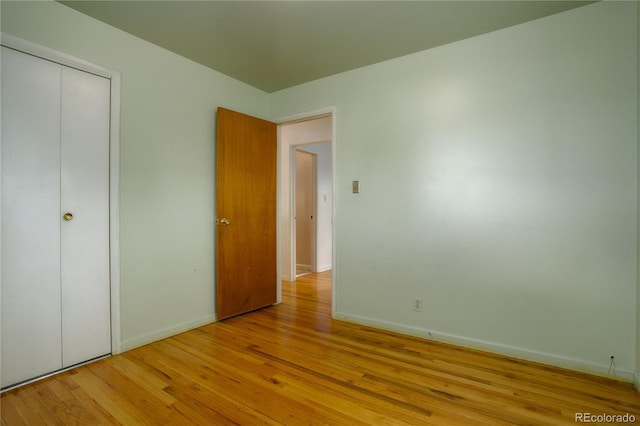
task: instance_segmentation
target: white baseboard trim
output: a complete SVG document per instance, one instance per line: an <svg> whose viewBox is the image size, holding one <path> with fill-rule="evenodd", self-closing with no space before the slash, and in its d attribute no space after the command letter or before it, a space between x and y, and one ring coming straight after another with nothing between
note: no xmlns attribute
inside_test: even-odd
<svg viewBox="0 0 640 426"><path fill-rule="evenodd" d="M317 272L323 272L328 271L332 269L332 265L330 264L318 268Z"/></svg>
<svg viewBox="0 0 640 426"><path fill-rule="evenodd" d="M607 377L635 384L636 388L640 390L639 376L632 371L618 368L614 374L608 374L609 365L600 365L555 355L502 344L448 334L392 322L382 321L366 317L335 312L334 319L345 321L426 339L493 353L513 357L520 359L549 365L595 375Z"/></svg>
<svg viewBox="0 0 640 426"><path fill-rule="evenodd" d="M122 340L121 345L122 352L123 352L173 336L177 334L191 330L211 323L216 321L215 315L209 315L196 320L190 321L169 327L127 340Z"/></svg>
<svg viewBox="0 0 640 426"><path fill-rule="evenodd" d="M634 371L634 386L637 391L640 392L640 374L637 370L635 373Z"/></svg>

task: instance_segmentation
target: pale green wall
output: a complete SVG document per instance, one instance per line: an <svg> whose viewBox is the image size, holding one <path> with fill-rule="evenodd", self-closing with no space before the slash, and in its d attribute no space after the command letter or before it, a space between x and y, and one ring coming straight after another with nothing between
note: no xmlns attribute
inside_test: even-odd
<svg viewBox="0 0 640 426"><path fill-rule="evenodd" d="M2 1L2 31L120 71L122 76L120 183L121 269L121 299L122 345L126 349L214 319L213 239L214 233L214 148L215 108L220 105L262 117L268 112L268 97L265 93L101 23L54 2L8 2Z"/></svg>
<svg viewBox="0 0 640 426"><path fill-rule="evenodd" d="M635 368L637 178L636 15L633 3L615 2L591 5L540 20L305 84L272 94L273 118L336 106L336 161L337 315L342 318L504 352L528 358L606 373L611 353L616 356L617 374L630 379ZM411 311L411 298L422 297L424 312ZM360 195L350 194L353 179L360 180Z"/></svg>

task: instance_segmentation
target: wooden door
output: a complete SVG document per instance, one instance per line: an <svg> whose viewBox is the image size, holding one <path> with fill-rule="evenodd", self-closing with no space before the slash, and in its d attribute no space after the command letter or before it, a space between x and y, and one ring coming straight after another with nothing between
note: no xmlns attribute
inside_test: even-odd
<svg viewBox="0 0 640 426"><path fill-rule="evenodd" d="M216 295L217 319L223 319L271 305L276 302L277 293L276 244L276 172L277 157L276 124L222 108L217 109L216 186Z"/></svg>
<svg viewBox="0 0 640 426"><path fill-rule="evenodd" d="M316 155L302 150L296 149L295 170L296 170L295 185L295 206L296 212L295 216L296 238L296 275L313 272L315 264L315 231L314 227L315 205Z"/></svg>
<svg viewBox="0 0 640 426"><path fill-rule="evenodd" d="M4 388L111 352L109 255L109 142L110 80L3 47L2 46L1 171L2 190L1 269L1 384Z"/></svg>

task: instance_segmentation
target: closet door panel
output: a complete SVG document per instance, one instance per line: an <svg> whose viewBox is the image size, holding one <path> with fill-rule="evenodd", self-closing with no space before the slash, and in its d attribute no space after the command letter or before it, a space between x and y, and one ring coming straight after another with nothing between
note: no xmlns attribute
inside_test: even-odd
<svg viewBox="0 0 640 426"><path fill-rule="evenodd" d="M110 315L109 242L109 152L110 80L70 68L62 67L61 154L61 216L69 212L73 217L62 221L61 246L63 366L67 367L111 352Z"/></svg>
<svg viewBox="0 0 640 426"><path fill-rule="evenodd" d="M60 125L60 66L56 64L2 47L1 66L1 176L2 183L1 218L1 242L2 250L1 273L1 375L3 387L61 368L60 235L60 153L59 149Z"/></svg>

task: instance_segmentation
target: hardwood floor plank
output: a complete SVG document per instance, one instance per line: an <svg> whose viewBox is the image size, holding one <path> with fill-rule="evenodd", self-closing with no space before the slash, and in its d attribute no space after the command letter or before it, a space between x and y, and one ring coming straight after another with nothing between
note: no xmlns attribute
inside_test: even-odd
<svg viewBox="0 0 640 426"><path fill-rule="evenodd" d="M20 402L22 403L20 413L24 419L25 423L29 425L35 424L42 425L50 425L55 426L64 424L60 418L55 415L55 411L50 407L44 404L38 393L38 389L32 387L24 389L19 394Z"/></svg>
<svg viewBox="0 0 640 426"><path fill-rule="evenodd" d="M16 425L28 425L30 420L33 425L35 420L28 419L30 412L19 395L19 392L13 390L13 392L2 397L2 407L0 411L1 417L1 423L3 426Z"/></svg>
<svg viewBox="0 0 640 426"><path fill-rule="evenodd" d="M60 420L59 424L65 425L78 424L89 424L96 423L97 419L81 404L71 396L65 399L66 393L59 394L56 390L55 381L51 381L50 386L38 388L37 392L39 399L43 406L50 408L56 418Z"/></svg>
<svg viewBox="0 0 640 426"><path fill-rule="evenodd" d="M85 389L78 387L71 391L77 403L82 405L95 419L95 421L90 421L79 423L77 424L96 425L110 425L123 424L122 422L118 422L114 416L107 411L108 405L104 407L98 402L94 398L91 394L91 389Z"/></svg>
<svg viewBox="0 0 640 426"><path fill-rule="evenodd" d="M252 406L246 395L252 393L253 389L244 386L242 382L231 376L227 376L201 361L195 360L187 354L165 341L161 341L148 346L147 349L154 352L155 356L144 361L166 375L171 382L171 386L166 390L175 397L182 392L198 403L194 406L204 415L218 420L223 423L268 425L279 424L258 410L259 404ZM212 420L212 425L217 423ZM186 399L180 399L183 403Z"/></svg>
<svg viewBox="0 0 640 426"><path fill-rule="evenodd" d="M90 399L92 406L98 406L105 410L118 424L151 424L145 417L141 415L137 407L121 397L119 390L106 383L100 378L93 374L88 365L78 369L78 373L73 378L74 382L82 389Z"/></svg>
<svg viewBox="0 0 640 426"><path fill-rule="evenodd" d="M1 399L1 425L175 425L506 425L519 424L550 425L575 424L575 413L633 414L640 423L640 397L630 384L485 352L459 347L331 319L331 271L299 277L296 283L283 283L283 300L281 304L209 325L3 393Z"/></svg>
<svg viewBox="0 0 640 426"><path fill-rule="evenodd" d="M273 420L287 424L308 424L310 418L318 420L322 423L331 422L332 408L327 409L317 412L311 401L301 399L299 393L291 393L282 380L278 380L276 376L279 370L261 361L257 357L253 357L251 369L237 367L249 358L246 354L232 351L223 352L219 351L213 357L199 349L190 354L203 362L218 375L216 382L232 379L233 383L226 383L227 390L237 385L237 390L233 393L247 406L259 406L263 404L268 409L271 404L279 405L284 403L291 409L278 414ZM194 346L175 342L171 342L178 348L188 351L193 350ZM270 393L278 397L260 403L260 397L266 393ZM275 409L273 413L279 413Z"/></svg>
<svg viewBox="0 0 640 426"><path fill-rule="evenodd" d="M130 380L135 382L139 386L143 387L145 392L152 395L164 404L168 406L178 401L175 398L168 394L164 391L169 385L166 381L150 376L147 372L125 357L123 357L114 362L110 363L109 367L125 376Z"/></svg>

